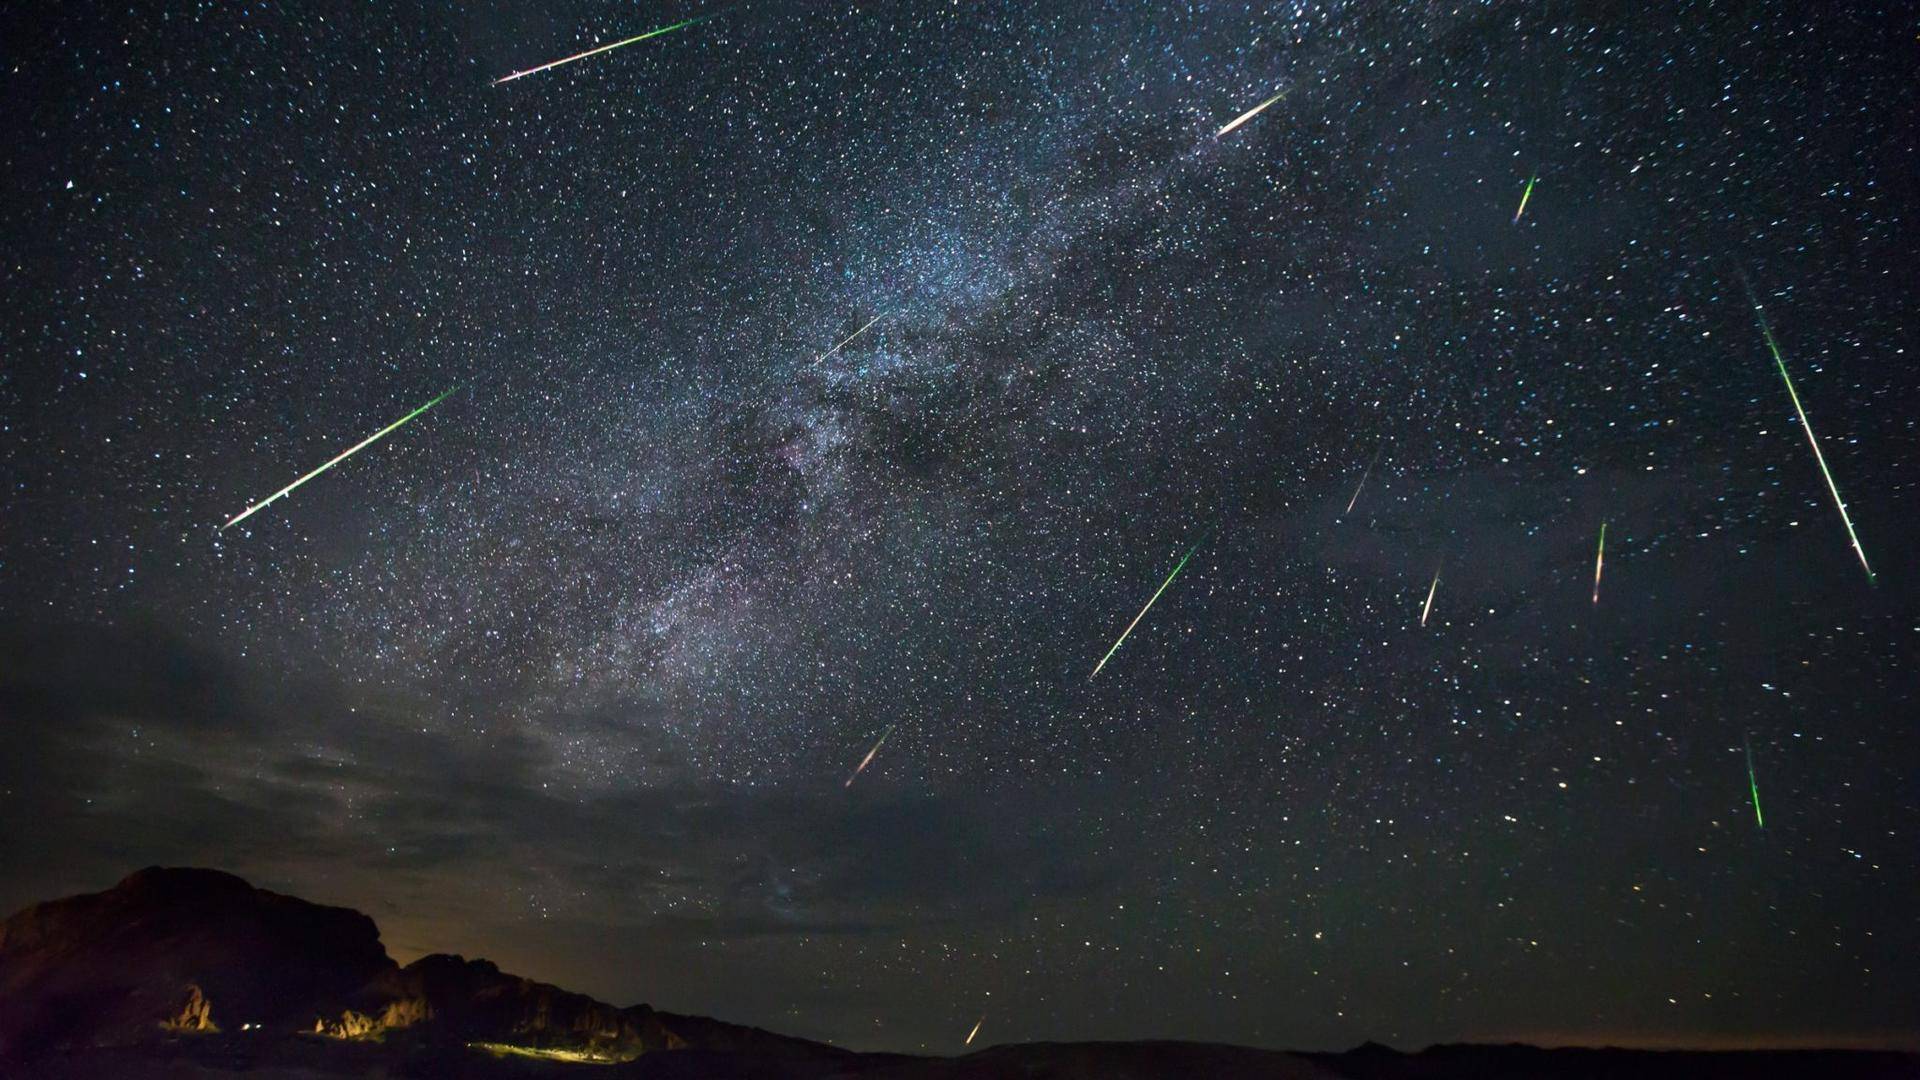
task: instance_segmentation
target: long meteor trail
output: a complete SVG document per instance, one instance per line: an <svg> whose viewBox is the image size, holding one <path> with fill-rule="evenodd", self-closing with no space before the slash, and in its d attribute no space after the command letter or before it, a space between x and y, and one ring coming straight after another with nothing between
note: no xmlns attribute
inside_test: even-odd
<svg viewBox="0 0 1920 1080"><path fill-rule="evenodd" d="M846 338L818 357L809 366L809 370L818 366L825 361L835 355L854 340L858 338L887 315L884 312L876 316Z"/></svg>
<svg viewBox="0 0 1920 1080"><path fill-rule="evenodd" d="M496 86L573 62L695 25L718 17L719 12L685 20L671 25L660 27L626 39L599 46L583 52L502 77L493 81Z"/></svg>
<svg viewBox="0 0 1920 1080"><path fill-rule="evenodd" d="M1428 593L1426 597L1421 616L1420 625L1424 628L1427 624L1428 619L1440 579L1440 568L1437 567Z"/></svg>
<svg viewBox="0 0 1920 1080"><path fill-rule="evenodd" d="M1222 137L1249 121L1266 109L1279 101L1287 94L1288 90L1284 89L1241 115L1220 129L1216 134L1216 138Z"/></svg>
<svg viewBox="0 0 1920 1080"><path fill-rule="evenodd" d="M1743 743L1750 786L1750 792L1756 819L1757 827L1764 828L1764 820L1761 810L1750 742L1747 736L1743 735Z"/></svg>
<svg viewBox="0 0 1920 1080"><path fill-rule="evenodd" d="M1357 487L1343 515L1346 516L1351 514L1363 489L1372 469L1377 462L1381 452L1377 448L1376 453L1364 471Z"/></svg>
<svg viewBox="0 0 1920 1080"><path fill-rule="evenodd" d="M1537 174L1530 176L1518 208L1513 219L1513 224L1518 224L1523 214L1532 190L1537 180Z"/></svg>
<svg viewBox="0 0 1920 1080"><path fill-rule="evenodd" d="M1875 582L1875 575L1868 561L1849 515L1846 503L1841 496L1784 362L1783 354L1776 341L1759 300L1742 269L1741 278L1764 338L1775 361L1777 370L1786 387L1816 460L1847 533L1852 547L1870 583Z"/></svg>
<svg viewBox="0 0 1920 1080"><path fill-rule="evenodd" d="M874 758L887 737L896 725L889 725L846 780L843 786L849 788L853 782L868 766Z"/></svg>
<svg viewBox="0 0 1920 1080"><path fill-rule="evenodd" d="M1599 602L1601 578L1603 569L1605 540L1607 524L1602 522L1599 534L1599 543L1597 551L1592 600L1595 605Z"/></svg>
<svg viewBox="0 0 1920 1080"><path fill-rule="evenodd" d="M434 406L458 390L459 386L454 386L411 412L303 476L264 500L249 507L221 526L222 531L233 526L289 494L299 487L405 424Z"/></svg>
<svg viewBox="0 0 1920 1080"><path fill-rule="evenodd" d="M972 1042L984 1023L984 1015L972 1028L965 1040L965 1045L971 1045Z"/></svg>
<svg viewBox="0 0 1920 1080"><path fill-rule="evenodd" d="M1196 543L1181 559L1159 588L1154 593L1093 670L1089 679L1096 677L1155 603L1180 573L1205 540L1204 536L1201 541Z"/></svg>

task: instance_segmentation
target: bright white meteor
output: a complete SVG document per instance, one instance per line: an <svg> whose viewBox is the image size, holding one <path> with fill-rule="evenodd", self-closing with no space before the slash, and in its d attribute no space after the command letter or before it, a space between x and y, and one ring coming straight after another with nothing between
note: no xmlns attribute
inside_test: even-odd
<svg viewBox="0 0 1920 1080"><path fill-rule="evenodd" d="M1283 98L1288 91L1284 89L1238 117L1220 129L1216 134L1216 138L1224 136L1252 119L1260 113Z"/></svg>
<svg viewBox="0 0 1920 1080"><path fill-rule="evenodd" d="M1420 623L1422 627L1426 626L1440 578L1440 571L1437 567L1423 607Z"/></svg>
<svg viewBox="0 0 1920 1080"><path fill-rule="evenodd" d="M1847 505L1838 490L1835 480L1786 367L1783 354L1772 332L1764 310L1745 273L1741 268L1740 276L1766 343L1776 363L1776 368L1788 392L1804 433L1842 521L1851 546L1870 583L1876 580L1850 517Z"/></svg>
<svg viewBox="0 0 1920 1080"><path fill-rule="evenodd" d="M661 27L623 40L600 46L580 53L508 75L493 81L496 86L556 67L691 26L718 17L719 13L691 18L671 25Z"/></svg>

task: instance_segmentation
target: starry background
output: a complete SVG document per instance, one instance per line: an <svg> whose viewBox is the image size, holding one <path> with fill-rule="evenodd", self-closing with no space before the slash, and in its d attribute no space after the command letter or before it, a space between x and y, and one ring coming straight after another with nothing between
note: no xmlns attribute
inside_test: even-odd
<svg viewBox="0 0 1920 1080"><path fill-rule="evenodd" d="M1486 1037L1652 1044L1911 1043L1920 1006L1917 411L1917 25L1904 4L747 2L704 24L498 87L493 78L712 8L578 1L546 4L8 6L0 28L0 907L103 886L145 863L212 865L377 918L396 957L455 950L582 991L872 1048L953 1051L982 1014L982 1041L1179 1036L1311 1049ZM1765 303L1876 572L1861 573L1737 280L1744 267ZM451 385L442 405L232 530L219 523ZM1184 551L1198 553L1096 680L1088 673ZM1609 526L1601 602L1590 601L1596 532ZM1218 128L1282 88L1286 98L1224 138ZM1750 740L1766 822L1750 806L1742 740ZM889 724L895 728L857 783L842 782Z"/></svg>

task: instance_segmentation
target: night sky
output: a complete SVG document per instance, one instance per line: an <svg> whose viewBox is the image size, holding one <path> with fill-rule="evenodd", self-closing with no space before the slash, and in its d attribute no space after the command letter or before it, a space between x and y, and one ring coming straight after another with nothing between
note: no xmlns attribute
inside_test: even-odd
<svg viewBox="0 0 1920 1080"><path fill-rule="evenodd" d="M376 917L396 958L452 950L588 993L868 1047L953 1052L983 1014L981 1040L1181 1037L1302 1048L1483 1038L1702 1044L1913 1042L1920 1009L1920 290L1920 24L1906 3L748 1L697 25L498 86L496 78L717 7L569 3L7 5L0 34L0 908L104 886L147 863L207 865ZM1747 273L1877 578L1864 573L1740 281ZM446 401L231 529L221 523L447 389ZM1096 678L1088 675L1186 552L1196 552Z"/></svg>

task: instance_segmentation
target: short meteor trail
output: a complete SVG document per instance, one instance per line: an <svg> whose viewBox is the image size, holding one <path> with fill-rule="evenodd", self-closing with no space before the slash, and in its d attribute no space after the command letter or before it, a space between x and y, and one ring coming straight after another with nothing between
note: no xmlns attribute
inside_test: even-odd
<svg viewBox="0 0 1920 1080"><path fill-rule="evenodd" d="M660 27L626 39L599 46L592 49L529 69L513 73L495 80L493 85L499 85L560 66L701 23L717 17L720 12L688 19L671 25Z"/></svg>
<svg viewBox="0 0 1920 1080"><path fill-rule="evenodd" d="M859 337L888 314L884 312L876 316L853 333L817 358L809 366L809 370L819 365L839 352L848 344Z"/></svg>
<svg viewBox="0 0 1920 1080"><path fill-rule="evenodd" d="M1266 109L1280 100L1289 92L1284 89L1238 117L1220 129L1216 134L1216 138L1222 137L1244 124Z"/></svg>
<svg viewBox="0 0 1920 1080"><path fill-rule="evenodd" d="M972 1028L965 1040L965 1045L970 1045L981 1028L984 1023L984 1015Z"/></svg>
<svg viewBox="0 0 1920 1080"><path fill-rule="evenodd" d="M1592 598L1594 605L1599 602L1600 588L1604 557L1604 548L1607 524L1602 522L1599 534L1599 543L1596 556L1596 565Z"/></svg>
<svg viewBox="0 0 1920 1080"><path fill-rule="evenodd" d="M1764 823L1758 794L1750 742L1747 736L1743 735L1743 747L1745 751L1747 770L1749 775L1750 789L1757 827L1764 828Z"/></svg>
<svg viewBox="0 0 1920 1080"><path fill-rule="evenodd" d="M856 777L865 770L874 758L886 738L897 725L889 725L844 783L844 787L850 787Z"/></svg>
<svg viewBox="0 0 1920 1080"><path fill-rule="evenodd" d="M438 396L303 476L266 499L251 506L221 526L222 531L229 528L284 497L310 480L333 467L359 451L372 444L431 408L459 389L456 385L443 392Z"/></svg>
<svg viewBox="0 0 1920 1080"><path fill-rule="evenodd" d="M1351 514L1363 489L1372 469L1377 463L1380 453L1377 448L1376 453L1364 471L1357 487L1343 515L1346 516Z"/></svg>
<svg viewBox="0 0 1920 1080"><path fill-rule="evenodd" d="M1874 572L1869 564L1850 517L1846 504L1842 498L1785 365L1783 355L1771 330L1760 302L1743 270L1741 278L1764 338L1776 363L1776 367L1787 389L1809 443L1849 537L1851 545L1871 584L1875 579Z"/></svg>
<svg viewBox="0 0 1920 1080"><path fill-rule="evenodd" d="M1205 538L1196 543L1183 557L1112 646L1095 667L1089 678L1096 677L1159 598L1183 569Z"/></svg>
<svg viewBox="0 0 1920 1080"><path fill-rule="evenodd" d="M1440 578L1440 569L1437 567L1423 607L1420 624L1424 628L1427 623Z"/></svg>
<svg viewBox="0 0 1920 1080"><path fill-rule="evenodd" d="M1537 174L1531 176L1527 184L1521 201L1513 219L1513 224L1518 224L1523 214L1532 190L1537 180Z"/></svg>

